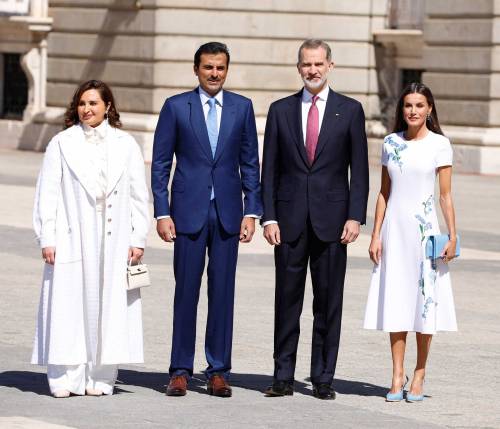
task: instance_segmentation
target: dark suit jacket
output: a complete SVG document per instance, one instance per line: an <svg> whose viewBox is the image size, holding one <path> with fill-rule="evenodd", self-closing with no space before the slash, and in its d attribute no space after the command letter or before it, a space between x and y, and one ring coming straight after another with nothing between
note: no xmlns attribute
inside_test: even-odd
<svg viewBox="0 0 500 429"><path fill-rule="evenodd" d="M364 112L360 103L353 99L330 90L320 131L314 163L309 167L303 139L301 109L302 91L273 103L268 114L264 142L262 185L264 212L262 222L269 220L278 220L282 241L289 242L297 239L306 226L308 215L315 233L321 241L330 242L339 241L346 219L353 219L365 224L369 182L367 147Z"/></svg>
<svg viewBox="0 0 500 429"><path fill-rule="evenodd" d="M152 190L154 198L154 216L170 215L173 219L178 233L192 234L200 231L207 220L212 186L214 186L218 214L224 230L232 235L239 232L243 214L262 215L262 210L259 177L258 143L253 108L251 100L231 92L224 90L221 122L215 158L212 154L199 93L197 89L168 98L161 111L155 133L152 164ZM171 188L172 194L169 202L168 186L174 152L176 157L176 166ZM243 211L242 190L244 195L244 209Z"/></svg>

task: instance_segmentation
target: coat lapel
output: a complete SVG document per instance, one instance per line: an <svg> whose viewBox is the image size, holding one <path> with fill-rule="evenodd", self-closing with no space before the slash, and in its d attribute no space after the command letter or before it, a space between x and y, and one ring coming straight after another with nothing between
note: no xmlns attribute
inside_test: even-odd
<svg viewBox="0 0 500 429"><path fill-rule="evenodd" d="M190 110L190 120L191 126L196 137L201 146L203 151L207 157L211 160L213 159L210 144L208 133L206 125L202 106L199 94L197 90L194 90L191 94L188 102Z"/></svg>
<svg viewBox="0 0 500 429"><path fill-rule="evenodd" d="M71 132L66 135L60 145L61 151L68 166L75 175L77 179L82 185L92 199L95 201L95 186L90 172L92 168L92 160L90 159L89 152L85 146L85 138L83 130L80 125L76 125L71 128Z"/></svg>
<svg viewBox="0 0 500 429"><path fill-rule="evenodd" d="M230 135L235 121L236 107L232 101L229 93L225 91L223 93L223 101L221 121L216 151L214 159L216 161L220 158L221 154Z"/></svg>
<svg viewBox="0 0 500 429"><path fill-rule="evenodd" d="M324 114L317 145L313 165L316 161L320 155L326 144L329 138L331 138L334 129L339 115L339 106L340 104L338 98L333 90L330 89L329 91Z"/></svg>
<svg viewBox="0 0 500 429"><path fill-rule="evenodd" d="M306 166L309 167L307 155L304 144L304 140L302 128L302 91L300 91L294 95L290 102L289 109L290 107L290 113L287 117L288 124L290 129L296 145L301 156Z"/></svg>
<svg viewBox="0 0 500 429"><path fill-rule="evenodd" d="M120 132L114 128L110 127L108 128L107 143L107 190L106 194L109 195L115 187L117 183L120 179L125 169L127 158L129 151L124 148L124 143L120 137Z"/></svg>

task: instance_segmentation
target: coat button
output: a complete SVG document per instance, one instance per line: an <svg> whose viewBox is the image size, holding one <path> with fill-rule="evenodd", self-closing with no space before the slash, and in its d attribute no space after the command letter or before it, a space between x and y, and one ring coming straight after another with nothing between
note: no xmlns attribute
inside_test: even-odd
<svg viewBox="0 0 500 429"><path fill-rule="evenodd" d="M113 205L109 204L108 203L107 208L111 208L112 206Z"/></svg>
<svg viewBox="0 0 500 429"><path fill-rule="evenodd" d="M68 228L68 233L71 233L72 232L71 228Z"/></svg>
<svg viewBox="0 0 500 429"><path fill-rule="evenodd" d="M118 193L116 189L114 192L115 195Z"/></svg>
<svg viewBox="0 0 500 429"><path fill-rule="evenodd" d="M107 221L110 222L112 221L112 218L108 218Z"/></svg>
<svg viewBox="0 0 500 429"><path fill-rule="evenodd" d="M109 237L111 235L111 231L108 231L107 234Z"/></svg>

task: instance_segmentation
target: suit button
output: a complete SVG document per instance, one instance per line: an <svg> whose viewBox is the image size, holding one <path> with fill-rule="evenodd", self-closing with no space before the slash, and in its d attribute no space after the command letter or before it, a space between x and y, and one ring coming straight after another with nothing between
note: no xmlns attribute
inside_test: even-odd
<svg viewBox="0 0 500 429"><path fill-rule="evenodd" d="M116 189L114 192L115 195L118 193Z"/></svg>
<svg viewBox="0 0 500 429"><path fill-rule="evenodd" d="M108 231L107 234L109 237L111 235L111 231Z"/></svg>
<svg viewBox="0 0 500 429"><path fill-rule="evenodd" d="M68 233L71 233L72 232L71 228L68 228Z"/></svg>
<svg viewBox="0 0 500 429"><path fill-rule="evenodd" d="M112 206L113 205L109 204L108 203L107 208L111 208Z"/></svg>
<svg viewBox="0 0 500 429"><path fill-rule="evenodd" d="M212 189L212 186L210 185L208 185L208 189Z"/></svg>
<svg viewBox="0 0 500 429"><path fill-rule="evenodd" d="M112 221L112 218L108 218L107 221L110 222Z"/></svg>

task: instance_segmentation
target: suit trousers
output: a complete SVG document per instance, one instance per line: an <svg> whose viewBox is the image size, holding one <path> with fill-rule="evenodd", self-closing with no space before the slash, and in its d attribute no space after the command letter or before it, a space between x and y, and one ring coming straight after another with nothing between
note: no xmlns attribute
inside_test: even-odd
<svg viewBox="0 0 500 429"><path fill-rule="evenodd" d="M297 240L293 242L284 242L275 248L276 282L275 307L274 358L275 365L274 378L281 381L294 381L297 349L300 332L300 316L302 311L308 262L310 267L313 291L313 323L311 365L311 383L332 383L337 360L341 328L343 293L346 264L346 245L336 242L324 242L318 239L308 218L306 227Z"/></svg>
<svg viewBox="0 0 500 429"><path fill-rule="evenodd" d="M205 339L205 353L208 366L205 372L208 378L215 373L228 377L231 367L231 362L235 277L239 240L239 234L228 234L224 230L217 214L216 199L210 201L208 218L201 231L195 234L177 234L174 246L174 273L176 282L175 291L171 362L169 370L170 375L179 375L192 376L195 351L197 308L202 277L205 265L205 258L208 253L207 279L208 309Z"/></svg>

